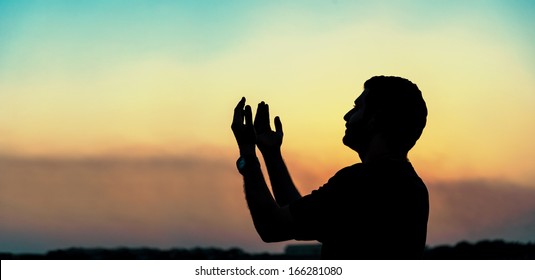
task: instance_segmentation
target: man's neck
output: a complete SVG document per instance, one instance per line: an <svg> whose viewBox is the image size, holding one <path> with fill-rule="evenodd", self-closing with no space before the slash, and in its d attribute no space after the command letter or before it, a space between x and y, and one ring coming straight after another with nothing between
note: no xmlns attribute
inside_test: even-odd
<svg viewBox="0 0 535 280"><path fill-rule="evenodd" d="M371 163L385 161L408 161L406 154L403 154L398 151L394 150L389 147L384 139L381 135L375 135L370 142L367 150L365 151L358 152L363 164L364 163Z"/></svg>

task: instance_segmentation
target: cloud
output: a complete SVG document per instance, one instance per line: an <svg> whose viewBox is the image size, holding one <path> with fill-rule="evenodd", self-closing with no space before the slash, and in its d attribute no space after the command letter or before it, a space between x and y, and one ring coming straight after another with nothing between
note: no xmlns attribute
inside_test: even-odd
<svg viewBox="0 0 535 280"><path fill-rule="evenodd" d="M281 250L285 244L271 245L262 243L255 232L245 203L241 179L234 166L235 159L211 157L212 159L184 156L180 157L162 157L136 158L106 157L87 159L44 159L0 158L0 220L0 249L14 252L27 251L41 251L72 246L150 246L163 248L178 247L209 246L229 247L238 246L252 251Z"/></svg>
<svg viewBox="0 0 535 280"><path fill-rule="evenodd" d="M241 178L235 169L233 156L204 155L200 156L148 157L103 157L83 159L47 159L0 157L0 247L2 251L35 252L72 246L103 247L130 246L147 246L163 248L205 246L231 247L236 246L252 251L281 251L287 243L265 244L257 237L244 198ZM505 181L459 180L455 181L434 181L427 183L430 193L431 211L428 232L429 244L453 243L462 240L477 240L491 238L525 241L530 240L535 227L535 188L512 184ZM303 195L324 183L328 178L317 172L319 168L309 170L295 158L287 162Z"/></svg>

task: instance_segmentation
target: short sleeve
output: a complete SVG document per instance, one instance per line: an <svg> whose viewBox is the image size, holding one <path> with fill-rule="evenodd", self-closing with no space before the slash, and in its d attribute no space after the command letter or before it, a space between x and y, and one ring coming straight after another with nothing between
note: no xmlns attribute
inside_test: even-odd
<svg viewBox="0 0 535 280"><path fill-rule="evenodd" d="M317 190L314 190L311 194L304 196L300 199L290 204L290 210L294 224L294 236L296 240L321 240L324 235L325 223L325 218L328 217L327 213L329 201L329 192L328 185L325 185Z"/></svg>
<svg viewBox="0 0 535 280"><path fill-rule="evenodd" d="M353 172L350 167L341 170L324 185L318 189L290 204L290 210L294 224L293 231L295 240L317 240L321 242L327 235L334 225L331 223L335 223L333 217L336 217L336 213L339 209L341 201L340 196L343 195L343 189L347 187L347 179L349 174Z"/></svg>

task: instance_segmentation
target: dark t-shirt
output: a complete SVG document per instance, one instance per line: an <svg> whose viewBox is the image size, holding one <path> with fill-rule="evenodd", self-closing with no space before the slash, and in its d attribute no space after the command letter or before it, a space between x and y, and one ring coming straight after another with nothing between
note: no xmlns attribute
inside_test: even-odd
<svg viewBox="0 0 535 280"><path fill-rule="evenodd" d="M297 240L319 240L322 244L322 259L421 259L425 247L429 206L427 188L409 162L393 161L385 161L378 163L362 163L347 167L339 171L323 186L291 204L290 209L295 225L294 232Z"/></svg>

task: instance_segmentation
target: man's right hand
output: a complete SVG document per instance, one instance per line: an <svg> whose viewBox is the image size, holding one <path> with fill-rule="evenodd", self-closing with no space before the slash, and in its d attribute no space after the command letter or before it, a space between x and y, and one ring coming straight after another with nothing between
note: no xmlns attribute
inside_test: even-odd
<svg viewBox="0 0 535 280"><path fill-rule="evenodd" d="M275 117L274 121L275 127L275 131L272 130L270 124L269 105L262 101L258 106L254 122L254 124L256 135L256 144L260 151L264 154L272 152L280 152L280 148L282 144L283 138L283 133L282 124L279 117Z"/></svg>
<svg viewBox="0 0 535 280"><path fill-rule="evenodd" d="M272 130L270 125L269 106L263 102L258 105L254 123L256 138L256 144L263 156L267 169L271 183L273 194L279 206L284 206L288 205L301 197L292 180L281 153L281 147L283 140L283 131L282 124L279 117L274 118L275 131Z"/></svg>

